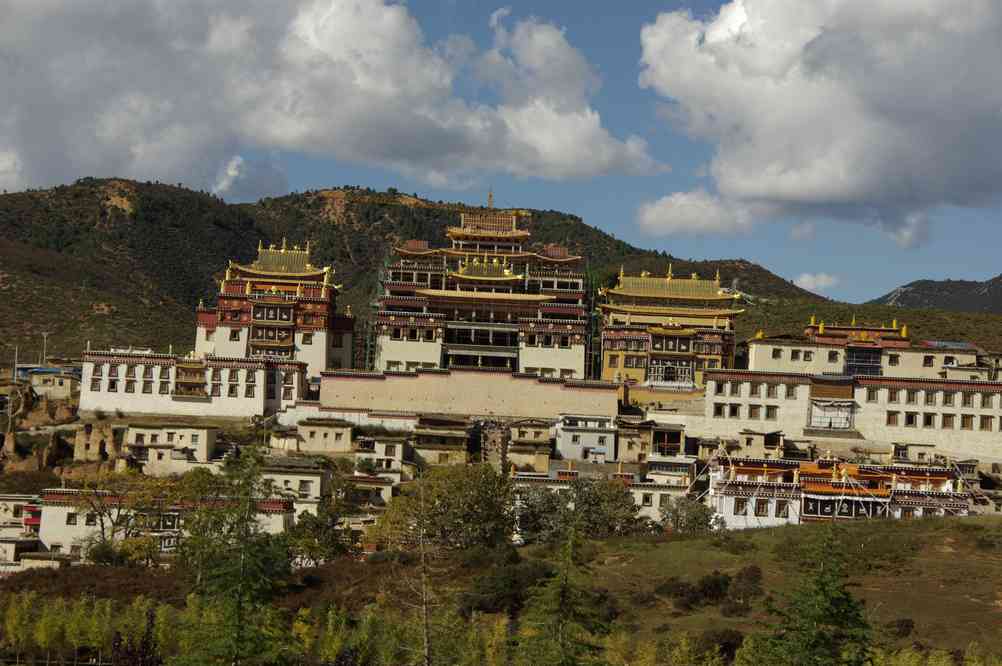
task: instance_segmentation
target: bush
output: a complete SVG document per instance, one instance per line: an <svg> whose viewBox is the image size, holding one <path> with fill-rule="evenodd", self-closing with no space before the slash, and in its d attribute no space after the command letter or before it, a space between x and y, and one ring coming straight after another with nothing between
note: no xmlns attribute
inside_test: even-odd
<svg viewBox="0 0 1002 666"><path fill-rule="evenodd" d="M738 630L726 628L720 629L707 629L700 634L697 640L697 649L704 654L716 652L728 663L733 661L736 653L743 643L744 635Z"/></svg>
<svg viewBox="0 0 1002 666"><path fill-rule="evenodd" d="M699 591L695 585L681 580L676 577L672 577L658 586L655 590L657 594L665 595L670 597L676 609L683 612L689 611L700 604L702 598Z"/></svg>
<svg viewBox="0 0 1002 666"><path fill-rule="evenodd" d="M915 624L911 618L900 618L886 624L885 628L890 636L897 639L901 639L906 638L911 635L914 630Z"/></svg>
<svg viewBox="0 0 1002 666"><path fill-rule="evenodd" d="M751 608L749 604L729 598L723 601L720 606L720 612L723 617L738 617L747 615L750 612Z"/></svg>
<svg viewBox="0 0 1002 666"><path fill-rule="evenodd" d="M460 557L460 565L467 569L486 569L499 566L516 564L520 562L521 558L517 550L508 542L495 547L477 546L464 551Z"/></svg>
<svg viewBox="0 0 1002 666"><path fill-rule="evenodd" d="M387 550L380 550L368 555L365 562L375 565L395 562L402 565L407 566L414 564L417 560L416 556L411 553L405 551Z"/></svg>
<svg viewBox="0 0 1002 666"><path fill-rule="evenodd" d="M459 601L459 613L468 618L473 611L491 613L506 612L514 616L521 609L528 597L531 588L554 574L554 568L548 562L532 559L513 564L508 564L495 567L474 580L470 590L461 595Z"/></svg>
<svg viewBox="0 0 1002 666"><path fill-rule="evenodd" d="M748 565L737 572L731 581L728 591L728 598L742 604L747 605L751 599L761 596L762 592L761 582L762 578L761 568L756 565Z"/></svg>
<svg viewBox="0 0 1002 666"><path fill-rule="evenodd" d="M733 555L741 555L755 550L757 547L755 543L749 539L737 536L729 531L720 531L710 542L712 546Z"/></svg>
<svg viewBox="0 0 1002 666"><path fill-rule="evenodd" d="M644 608L649 608L657 603L657 596L649 590L642 590L632 593L630 596L630 601L633 606Z"/></svg>
<svg viewBox="0 0 1002 666"><path fill-rule="evenodd" d="M700 578L696 586L702 603L713 604L719 603L726 598L731 582L731 577L718 571L715 571Z"/></svg>

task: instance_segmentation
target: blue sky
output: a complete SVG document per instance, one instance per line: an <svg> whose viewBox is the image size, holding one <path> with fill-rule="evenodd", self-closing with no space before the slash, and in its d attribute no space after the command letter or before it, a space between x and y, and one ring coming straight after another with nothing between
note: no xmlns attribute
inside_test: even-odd
<svg viewBox="0 0 1002 666"><path fill-rule="evenodd" d="M636 245L691 258L747 258L834 299L865 301L918 278L986 279L1002 272L996 260L1002 163L994 153L1002 135L1002 5L991 0L970 0L961 12L944 0L880 0L836 5L792 0L645 3L574 1L486 3L455 0L292 0L282 3L254 0L100 3L14 1L0 32L0 85L12 93L0 102L0 187L43 187L89 175L158 179L215 191L229 201L344 184L397 188L433 199L482 202L491 187L498 205L563 210Z"/></svg>

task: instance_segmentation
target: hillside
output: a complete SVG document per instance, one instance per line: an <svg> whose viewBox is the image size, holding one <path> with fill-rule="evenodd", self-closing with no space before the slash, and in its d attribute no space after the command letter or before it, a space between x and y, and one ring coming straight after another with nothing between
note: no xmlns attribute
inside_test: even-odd
<svg viewBox="0 0 1002 666"><path fill-rule="evenodd" d="M949 280L921 280L908 283L870 302L874 303L909 308L937 308L958 311L1002 313L1002 274L985 281Z"/></svg>
<svg viewBox="0 0 1002 666"><path fill-rule="evenodd" d="M0 195L0 360L6 363L17 344L24 358L34 359L41 351L40 331L50 331L49 352L76 356L90 340L93 347L116 345L189 348L193 343L194 308L200 298L211 298L228 260L246 261L253 257L258 241L275 242L286 236L290 243L313 242L315 264L333 264L345 291L342 302L364 317L377 287L378 274L396 244L410 238L424 238L435 244L445 244L444 228L457 223L464 204L433 202L391 191L384 194L357 188L323 190L266 199L254 204L230 205L214 196L177 186L112 179L85 178L67 186ZM598 283L607 283L624 263L632 271L664 272L671 261L677 275L693 272L711 276L719 269L724 283L763 298L821 299L757 265L744 260L688 261L632 246L584 223L579 217L555 211L530 211L529 223L535 245L559 241L587 258L591 274Z"/></svg>
<svg viewBox="0 0 1002 666"><path fill-rule="evenodd" d="M725 533L696 538L649 537L590 541L579 546L580 580L614 633L625 632L631 643L643 644L684 633L702 642L734 648L745 636L767 630L769 597L780 606L804 578L818 569L817 551L826 523ZM995 654L1001 651L1002 521L996 517L856 522L841 527L840 542L849 567L852 595L863 598L875 645L891 651L911 646L961 652L973 641ZM380 557L369 561L347 558L298 574L273 604L290 613L337 607L355 615L387 598L399 612L417 614L415 558ZM522 619L519 601L534 580L523 574L558 562L561 555L552 548L533 546L519 550L523 565L504 567L481 550L438 558L430 568L436 607L447 609L474 600L487 618L507 607L516 626ZM85 595L128 603L139 594L181 607L188 591L184 576L153 571L137 576L135 568L109 566L26 572L0 580L0 594L33 589L44 599ZM751 567L761 572L760 594L749 594L749 609L727 610L726 604L698 592L710 576L734 576ZM458 637L463 628L449 625Z"/></svg>

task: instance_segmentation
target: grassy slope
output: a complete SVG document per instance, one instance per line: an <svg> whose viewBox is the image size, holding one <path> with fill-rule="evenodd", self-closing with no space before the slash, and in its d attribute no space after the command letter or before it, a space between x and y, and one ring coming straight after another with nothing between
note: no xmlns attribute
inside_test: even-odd
<svg viewBox="0 0 1002 666"><path fill-rule="evenodd" d="M856 559L851 566L854 593L865 599L869 618L881 639L898 648L917 641L932 648L962 649L972 640L999 653L1002 648L1002 517L977 517L849 524L843 548ZM672 541L631 539L592 542L597 547L583 580L610 593L620 612L616 622L643 640L663 636L665 631L684 631L694 635L708 629L731 628L747 634L760 630L767 619L764 600L757 600L749 617L723 617L715 605L680 614L669 599L648 594L673 575L690 582L715 570L731 574L752 563L763 569L763 590L781 600L815 564L809 553L811 544L826 527L820 524L731 533L726 545L716 537ZM309 572L275 603L288 610L334 604L356 612L380 596L396 599L411 598L414 593L415 565L369 564L346 559ZM82 576L77 570L26 573L0 580L0 592L34 589L44 595L72 595L82 593L128 601L131 595L144 593L169 603L180 604L186 592L175 577L136 576L134 569L98 568L93 575ZM468 588L478 571L452 564L436 563L432 568L433 583L439 604ZM916 628L908 638L888 639L882 626L905 617L913 620ZM548 557L544 550L530 546L522 555ZM995 545L978 546L979 539Z"/></svg>
<svg viewBox="0 0 1002 666"><path fill-rule="evenodd" d="M1002 537L1002 517L886 522L851 525L845 550L871 554L871 566L854 565L854 593L865 599L871 624L880 626L901 618L911 618L916 624L911 637L893 642L900 648L916 640L941 649L961 649L973 640L997 650L1002 638L1002 546L984 550L975 544L978 537L991 533ZM807 525L742 532L731 552L712 544L711 538L660 544L631 541L604 543L594 565L596 584L612 590L628 615L623 621L635 623L641 635L653 637L669 624L675 630L696 633L711 628L732 628L747 633L757 630L756 623L767 620L762 602L751 616L724 618L716 607L705 607L693 613L678 614L670 600L658 598L653 606L636 606L632 600L636 592L651 591L662 581L674 575L690 582L716 569L729 574L751 563L763 568L765 591L779 598L793 590L801 573L799 551L823 526Z"/></svg>

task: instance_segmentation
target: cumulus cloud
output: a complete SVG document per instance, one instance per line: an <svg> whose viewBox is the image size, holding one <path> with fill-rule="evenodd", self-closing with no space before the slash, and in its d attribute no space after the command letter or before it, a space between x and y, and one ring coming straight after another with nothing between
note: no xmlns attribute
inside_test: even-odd
<svg viewBox="0 0 1002 666"><path fill-rule="evenodd" d="M997 202L1002 191L1002 162L995 153L1002 134L1002 68L1002 5L994 0L970 0L959 11L956 4L939 0L873 0L869 2L804 2L800 0L732 0L705 21L683 11L664 13L642 29L642 85L665 98L666 116L692 136L716 146L710 172L720 198L734 206L763 205L770 215L805 220L859 222L885 230L903 247L921 243L927 235L927 214L944 205L979 207Z"/></svg>
<svg viewBox="0 0 1002 666"><path fill-rule="evenodd" d="M680 233L713 233L726 234L747 231L751 224L751 216L748 210L740 206L736 206L702 190L697 190L692 192L680 192L641 205L637 214L638 223L650 233L660 235Z"/></svg>
<svg viewBox="0 0 1002 666"><path fill-rule="evenodd" d="M802 273L794 279L794 284L809 291L815 292L822 291L835 287L840 283L840 279L836 276L822 272L817 273Z"/></svg>
<svg viewBox="0 0 1002 666"><path fill-rule="evenodd" d="M392 169L438 185L463 185L486 171L550 179L583 178L614 171L652 170L659 167L640 138L611 136L590 101L599 79L560 28L536 19L512 20L507 11L489 17L495 37L492 47L481 54L467 35L453 35L431 44L405 5L387 0L222 0L210 4L200 0L139 0L130 3L9 0L0 31L0 186L8 189L64 182L85 175L113 175L181 182L214 189L227 197L251 198L270 193L284 178L270 161L254 162L245 155L281 151L312 154ZM493 105L460 95L456 81L469 68L499 93Z"/></svg>

